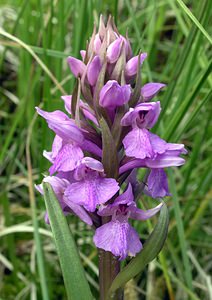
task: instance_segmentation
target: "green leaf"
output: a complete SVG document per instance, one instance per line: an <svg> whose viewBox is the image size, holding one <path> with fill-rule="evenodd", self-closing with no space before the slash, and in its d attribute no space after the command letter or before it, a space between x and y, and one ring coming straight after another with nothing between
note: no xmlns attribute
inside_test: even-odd
<svg viewBox="0 0 212 300"><path fill-rule="evenodd" d="M73 116L74 119L75 117L76 109L77 105L78 97L80 85L80 81L79 80L81 79L77 78L74 88L72 95L71 104L71 113Z"/></svg>
<svg viewBox="0 0 212 300"><path fill-rule="evenodd" d="M164 204L161 209L159 218L158 222L150 236L147 241L146 241L142 250L126 267L124 267L122 271L117 275L112 284L109 291L109 299L113 297L114 292L128 282L132 278L139 274L139 273L143 271L147 264L153 260L157 256L161 250L165 242L168 230L168 225L169 221L168 210L165 204Z"/></svg>
<svg viewBox="0 0 212 300"><path fill-rule="evenodd" d="M137 69L136 82L133 94L132 94L129 104L130 107L134 107L138 101L141 94L141 71L140 60L141 52L138 56L138 64Z"/></svg>
<svg viewBox="0 0 212 300"><path fill-rule="evenodd" d="M207 39L210 43L211 45L212 43L212 39L208 33L200 23L197 19L188 8L184 3L182 0L177 0L178 4L182 7L183 11L185 12L192 21L198 28Z"/></svg>
<svg viewBox="0 0 212 300"><path fill-rule="evenodd" d="M189 108L196 98L197 95L206 81L207 77L210 75L212 66L212 60L211 60L207 68L203 73L204 74L200 74L199 79L196 84L194 89L190 95L182 102L181 103L178 110L172 118L170 122L169 121L169 126L168 126L164 136L165 139L168 140L174 135L175 131L180 123L181 121L184 117Z"/></svg>
<svg viewBox="0 0 212 300"><path fill-rule="evenodd" d="M102 130L102 135L103 151L102 162L104 167L105 173L106 173L108 177L117 178L118 176L118 159L117 152L114 140L110 130L107 123L103 117L102 117L99 122L100 125Z"/></svg>
<svg viewBox="0 0 212 300"><path fill-rule="evenodd" d="M51 227L57 251L61 267L62 272L67 294L68 300L89 300L93 299L88 283L86 279L77 248L75 242L68 225L64 215L63 214L61 208L57 199L49 183L43 183L44 197L49 217Z"/></svg>

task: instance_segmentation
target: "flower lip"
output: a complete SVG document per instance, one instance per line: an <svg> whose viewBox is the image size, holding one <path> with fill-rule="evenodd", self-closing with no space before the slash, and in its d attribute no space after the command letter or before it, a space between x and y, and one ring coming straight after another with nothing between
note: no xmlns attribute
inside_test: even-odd
<svg viewBox="0 0 212 300"><path fill-rule="evenodd" d="M91 212L95 212L97 205L105 203L109 200L116 194L119 189L118 183L115 179L111 178L106 178L98 171L102 171L101 163L91 158L86 158L81 160L81 162L75 170L74 175L75 182L69 185L65 191L65 196L67 205L72 202L77 203L75 204L81 205L87 210Z"/></svg>
<svg viewBox="0 0 212 300"><path fill-rule="evenodd" d="M97 227L93 240L97 247L113 253L113 255L119 257L119 260L123 260L129 255L134 256L142 249L142 245L140 241L138 233L135 230L128 222L121 222L117 220L106 223L98 228Z"/></svg>

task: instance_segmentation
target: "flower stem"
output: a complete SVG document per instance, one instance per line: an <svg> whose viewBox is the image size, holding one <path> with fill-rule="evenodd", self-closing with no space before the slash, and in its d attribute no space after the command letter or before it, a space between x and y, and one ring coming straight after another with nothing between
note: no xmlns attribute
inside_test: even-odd
<svg viewBox="0 0 212 300"><path fill-rule="evenodd" d="M100 293L100 300L108 300L107 295L110 287L114 279L119 272L120 270L120 263L117 258L112 255L112 253L99 249L99 273ZM123 299L121 291L118 291L115 296L114 294L110 299L122 300Z"/></svg>

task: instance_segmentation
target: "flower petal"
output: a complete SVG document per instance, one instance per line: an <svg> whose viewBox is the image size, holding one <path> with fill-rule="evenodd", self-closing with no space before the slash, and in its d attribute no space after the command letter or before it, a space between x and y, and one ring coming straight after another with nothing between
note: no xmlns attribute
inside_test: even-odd
<svg viewBox="0 0 212 300"><path fill-rule="evenodd" d="M117 183L115 179L107 178L95 177L92 179L86 179L72 184L67 188L65 192L66 202L69 207L69 202L73 202L84 206L86 210L91 211L91 212L95 211L97 205L102 204L108 201L119 189L118 183Z"/></svg>
<svg viewBox="0 0 212 300"><path fill-rule="evenodd" d="M82 159L84 155L80 147L71 143L67 143L69 144L65 144L59 152L55 159L53 164L50 168L49 170L50 174L51 175L56 172L59 171L67 172L75 169L78 161Z"/></svg>
<svg viewBox="0 0 212 300"><path fill-rule="evenodd" d="M180 166L184 164L185 162L186 161L182 158L177 156L180 154L175 155L175 153L171 154L166 151L165 153L161 155L157 155L154 159L149 158L141 159L133 159L129 161L122 165L119 169L119 174L122 174L127 171L131 170L135 168L140 168L142 167L149 168L153 169L170 167L175 166Z"/></svg>
<svg viewBox="0 0 212 300"><path fill-rule="evenodd" d="M136 57L132 57L127 63L125 69L125 77L127 82L128 82L133 78L134 78L137 73L138 61L138 57L140 56L134 56ZM147 56L147 53L142 53L140 57L140 65L142 65Z"/></svg>
<svg viewBox="0 0 212 300"><path fill-rule="evenodd" d="M147 183L148 185L148 192L152 198L162 198L166 196L170 196L168 185L167 177L165 171L162 169L152 169L148 177Z"/></svg>
<svg viewBox="0 0 212 300"><path fill-rule="evenodd" d="M151 128L154 126L158 119L161 110L160 103L158 100L157 102L143 103L138 104L135 108L130 108L130 109L124 116L121 121L121 125L124 126L129 126L143 128Z"/></svg>
<svg viewBox="0 0 212 300"><path fill-rule="evenodd" d="M125 192L124 192L120 195L114 200L113 204L111 204L111 207L115 206L117 207L119 205L129 205L133 203L134 203L134 197L131 184L129 183L127 188Z"/></svg>
<svg viewBox="0 0 212 300"><path fill-rule="evenodd" d="M149 132L149 137L153 152L154 152L154 156L155 158L155 154L161 154L165 153L165 152L167 149L167 145L166 141L165 141L155 134L152 134L154 133Z"/></svg>
<svg viewBox="0 0 212 300"><path fill-rule="evenodd" d="M99 54L100 49L102 44L99 34L96 34L93 45L95 53L98 54Z"/></svg>
<svg viewBox="0 0 212 300"><path fill-rule="evenodd" d="M144 128L142 129L138 128L134 128L133 130L128 133L125 137L123 141L125 151L127 156L132 157L143 159L147 157L151 158L152 156L153 158L153 152L151 144L149 138L149 132L148 130Z"/></svg>
<svg viewBox="0 0 212 300"><path fill-rule="evenodd" d="M69 202L69 207L73 212L73 213L77 216L84 222L89 225L92 225L93 223L91 218L84 208L81 206L73 202Z"/></svg>
<svg viewBox="0 0 212 300"><path fill-rule="evenodd" d="M163 203L160 203L159 205L152 209L147 210L145 211L138 208L134 206L129 207L128 210L129 212L130 210L130 218L137 220L146 220L150 218L156 214L156 213L160 211L160 210L163 205Z"/></svg>
<svg viewBox="0 0 212 300"><path fill-rule="evenodd" d="M80 60L70 56L67 59L67 61L71 70L71 71L76 78L79 76L81 77L83 74L85 70L85 64Z"/></svg>
<svg viewBox="0 0 212 300"><path fill-rule="evenodd" d="M87 78L90 85L93 86L96 84L101 68L101 62L99 56L95 56L91 62L92 63L89 63L87 70Z"/></svg>
<svg viewBox="0 0 212 300"><path fill-rule="evenodd" d="M66 114L61 111L57 110L52 112L48 112L44 111L37 107L36 107L38 114L42 116L47 121L49 128L53 130L56 134L67 141L73 141L78 143L82 143L84 139L83 135L81 131L76 125L73 120L70 119Z"/></svg>
<svg viewBox="0 0 212 300"><path fill-rule="evenodd" d="M104 168L102 163L99 161L91 157L84 157L81 162L81 163L86 165L89 168L96 171L101 173L104 172Z"/></svg>
<svg viewBox="0 0 212 300"><path fill-rule="evenodd" d="M176 151L180 154L178 155L183 154L187 154L188 152L185 148L184 144L168 143L167 144L167 150L171 152L172 150L173 152L171 153L174 153Z"/></svg>
<svg viewBox="0 0 212 300"><path fill-rule="evenodd" d="M69 183L66 179L62 179L55 176L48 176L43 179L42 183L44 182L48 182L51 186L58 200L62 210L65 215L67 214L67 212L65 213L66 204L65 203L63 200L63 195L64 191L69 184ZM41 183L40 185L36 185L35 187L43 196L43 187ZM46 223L49 224L49 221L48 214L46 211L44 219Z"/></svg>
<svg viewBox="0 0 212 300"><path fill-rule="evenodd" d="M112 64L116 62L117 61L119 57L121 52L121 46L122 48L123 39L121 38L119 38L117 39L109 45L108 49L107 50L107 58L108 62Z"/></svg>
<svg viewBox="0 0 212 300"><path fill-rule="evenodd" d="M173 154L172 156L167 153L167 152L161 155L159 155L154 159L146 159L145 161L146 167L148 167L152 169L163 168L175 166L180 166L184 164L185 162L185 160L183 158L176 156Z"/></svg>
<svg viewBox="0 0 212 300"><path fill-rule="evenodd" d="M86 51L84 50L80 50L80 54L83 61L85 60L86 55Z"/></svg>
<svg viewBox="0 0 212 300"><path fill-rule="evenodd" d="M121 261L126 258L128 254L129 255L134 256L142 249L142 245L139 239L139 236L135 230L131 226L128 222L120 222L118 220L112 221L107 223L96 229L96 231L93 239L96 246L101 249L112 252L114 256L119 257Z"/></svg>
<svg viewBox="0 0 212 300"><path fill-rule="evenodd" d="M71 110L72 96L73 95L65 95L60 98L64 101L65 108L67 112L71 115L72 114Z"/></svg>
<svg viewBox="0 0 212 300"><path fill-rule="evenodd" d="M81 100L80 100L79 104L80 108L82 111L84 115L87 119L91 121L96 125L98 126L98 122L95 116L95 114L93 110L85 103ZM61 98L64 102L66 111L70 114L72 114L71 109L71 107L72 95L66 95L61 97Z"/></svg>
<svg viewBox="0 0 212 300"><path fill-rule="evenodd" d="M102 149L98 147L98 145L94 143L93 142L88 140L84 140L83 145L82 143L81 148L84 150L82 151L87 151L98 156L98 157L102 157Z"/></svg>
<svg viewBox="0 0 212 300"><path fill-rule="evenodd" d="M129 101L131 93L131 89L130 85L126 85L120 86L117 81L113 80L109 80L103 87L100 92L100 98L99 103L102 107L106 107L112 109L118 106L121 106Z"/></svg>
<svg viewBox="0 0 212 300"><path fill-rule="evenodd" d="M99 210L98 211L98 215L103 216L112 216L114 213L119 207L119 205L130 205L134 203L135 204L134 200L134 196L132 191L132 187L130 183L129 182L127 190L116 198L112 204L109 204L105 206L104 205L100 206Z"/></svg>
<svg viewBox="0 0 212 300"><path fill-rule="evenodd" d="M166 86L165 84L159 83L149 83L145 84L141 89L141 92L142 100L146 102L151 100L162 88Z"/></svg>

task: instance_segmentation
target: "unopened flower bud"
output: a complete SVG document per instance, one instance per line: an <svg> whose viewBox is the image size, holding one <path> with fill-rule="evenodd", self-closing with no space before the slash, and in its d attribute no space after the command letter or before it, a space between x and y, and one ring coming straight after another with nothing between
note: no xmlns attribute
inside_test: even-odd
<svg viewBox="0 0 212 300"><path fill-rule="evenodd" d="M146 102L150 101L162 88L166 86L165 84L159 83L148 83L144 85L141 89L141 96L143 101Z"/></svg>
<svg viewBox="0 0 212 300"><path fill-rule="evenodd" d="M96 82L99 75L99 73L101 69L101 64L99 56L95 56L91 62L88 66L87 71L87 77L88 81L91 86L94 86Z"/></svg>
<svg viewBox="0 0 212 300"><path fill-rule="evenodd" d="M94 51L96 54L99 54L100 49L102 44L102 42L100 38L99 34L95 34L97 35L95 36L93 45Z"/></svg>
<svg viewBox="0 0 212 300"><path fill-rule="evenodd" d="M108 49L107 50L107 59L111 64L116 62L118 59L120 55L122 45L123 41L122 38L119 38L117 39L109 45Z"/></svg>
<svg viewBox="0 0 212 300"><path fill-rule="evenodd" d="M120 86L117 81L113 80L109 80L103 87L101 90L100 94L100 98L99 103L102 107L112 108L112 109L118 106L121 106L129 101L131 93L131 90L130 85L126 85Z"/></svg>
<svg viewBox="0 0 212 300"><path fill-rule="evenodd" d="M70 56L67 59L67 61L71 70L71 71L75 77L81 76L79 77L81 77L85 70L85 64L80 60Z"/></svg>
<svg viewBox="0 0 212 300"><path fill-rule="evenodd" d="M127 62L125 69L125 76L127 81L128 81L134 77L137 73L138 63L138 58L139 56L136 56L132 58ZM140 56L140 63L142 66L142 64L146 58L147 57L147 53L142 53Z"/></svg>
<svg viewBox="0 0 212 300"><path fill-rule="evenodd" d="M81 56L83 61L85 60L86 52L85 50L81 50L80 53Z"/></svg>
<svg viewBox="0 0 212 300"><path fill-rule="evenodd" d="M124 42L125 49L126 55L126 57L127 61L131 59L132 55L132 51L130 43L128 39L122 36L121 37Z"/></svg>

